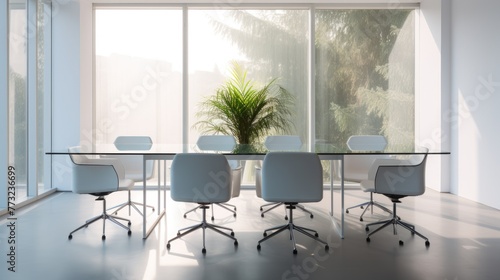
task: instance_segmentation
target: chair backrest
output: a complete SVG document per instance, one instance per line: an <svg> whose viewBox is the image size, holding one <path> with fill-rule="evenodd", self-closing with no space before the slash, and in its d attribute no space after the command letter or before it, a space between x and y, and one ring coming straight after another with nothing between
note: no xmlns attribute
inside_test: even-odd
<svg viewBox="0 0 500 280"><path fill-rule="evenodd" d="M375 164L378 166L376 173L374 182L375 188L375 192L380 194L400 196L415 196L423 194L425 191L425 173L427 154L428 150L424 149L425 154L419 154L411 155L408 159L396 160L398 159L385 160L392 163L378 165L376 160ZM379 160L383 162L384 160Z"/></svg>
<svg viewBox="0 0 500 280"><path fill-rule="evenodd" d="M150 150L153 144L152 139L148 136L119 136L115 139L114 143L115 147L119 150Z"/></svg>
<svg viewBox="0 0 500 280"><path fill-rule="evenodd" d="M267 201L272 202L316 202L321 200L323 196L323 183L322 168L320 160L316 153L306 152L268 152L264 159L262 169L262 198Z"/></svg>
<svg viewBox="0 0 500 280"><path fill-rule="evenodd" d="M198 138L197 142L197 146L201 151L222 152L230 152L234 150L236 146L236 140L234 136L230 135L203 135ZM239 160L228 160L228 163L233 171L232 197L236 197L239 196L240 192L242 178L242 167Z"/></svg>
<svg viewBox="0 0 500 280"><path fill-rule="evenodd" d="M344 180L354 182L360 182L367 179L369 170L375 160L382 158L390 158L390 155L346 155L344 158ZM348 138L347 145L350 150L359 152L378 151L384 150L387 145L387 142L385 137L381 135L355 135Z"/></svg>
<svg viewBox="0 0 500 280"><path fill-rule="evenodd" d="M385 137L381 135L353 135L348 139L347 144L350 150L355 151L383 151L387 145L387 141Z"/></svg>
<svg viewBox="0 0 500 280"><path fill-rule="evenodd" d="M72 177L73 181L72 188L73 192L81 194L95 194L112 192L118 190L119 186L119 178L116 170L110 162L103 160L101 164L99 159L89 159L86 155L78 154L71 154L73 153L77 153L81 150L79 146L77 146L68 148L70 159L74 164L72 168L73 172Z"/></svg>
<svg viewBox="0 0 500 280"><path fill-rule="evenodd" d="M302 141L301 141L299 136L295 135L278 135L274 136L267 136L264 144L266 148L270 151L298 151L301 149L302 145Z"/></svg>
<svg viewBox="0 0 500 280"><path fill-rule="evenodd" d="M150 150L152 146L152 139L148 136L119 136L115 139L114 144L117 149L121 151L143 151ZM143 160L142 156L138 155L114 155L113 157L119 159L123 166L125 170L125 178L130 179L137 182L143 180ZM154 166L154 161L146 161L146 178L148 179L153 176Z"/></svg>
<svg viewBox="0 0 500 280"><path fill-rule="evenodd" d="M233 151L236 146L236 141L233 135L203 135L198 138L196 145L199 149L203 151L211 151L228 152Z"/></svg>
<svg viewBox="0 0 500 280"><path fill-rule="evenodd" d="M175 156L172 162L171 169L171 198L176 201L202 203L220 203L228 201L231 197L232 171L224 155L207 153L180 153Z"/></svg>

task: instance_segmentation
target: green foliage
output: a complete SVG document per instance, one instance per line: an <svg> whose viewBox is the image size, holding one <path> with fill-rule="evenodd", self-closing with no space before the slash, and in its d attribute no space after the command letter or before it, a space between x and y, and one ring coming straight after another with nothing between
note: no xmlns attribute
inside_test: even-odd
<svg viewBox="0 0 500 280"><path fill-rule="evenodd" d="M193 126L203 133L207 134L211 133L229 135L234 135L239 144L251 144L257 142L267 135L275 133L286 133L290 131L292 124L290 121L292 117L292 113L291 108L293 104L293 97L282 87L276 84L276 78L261 87L257 87L254 81L247 79L247 73L235 62L231 70L231 75L224 85L217 89L215 95L211 95L201 103L197 116L200 120Z"/></svg>

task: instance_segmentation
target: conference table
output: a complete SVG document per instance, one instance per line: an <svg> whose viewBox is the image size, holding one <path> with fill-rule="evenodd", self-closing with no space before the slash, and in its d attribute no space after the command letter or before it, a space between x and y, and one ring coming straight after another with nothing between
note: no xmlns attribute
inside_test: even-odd
<svg viewBox="0 0 500 280"><path fill-rule="evenodd" d="M313 151L318 154L320 160L330 161L330 181L329 185L330 195L330 204L329 215L333 224L342 240L345 236L344 228L345 222L345 214L344 195L345 191L344 172L344 156L365 155L416 155L420 154L439 155L449 154L449 152L437 151L423 151L417 148L419 147L396 150L372 151L354 152L346 149L338 148L334 145L330 144L318 144L313 147L304 147L302 151ZM89 149L83 149L80 152L56 151L47 152L48 155L65 155L76 154L96 156L117 156L119 155L142 156L143 162L143 213L146 213L147 190L146 167L146 161L169 161L173 160L174 156L179 153L185 153L202 152L193 145L171 145L153 144L150 150L134 150L122 151L118 150L112 145L97 145ZM266 148L261 144L254 145L237 145L231 152L218 152L225 155L228 160L238 160L242 161L255 160L263 160L267 152ZM153 221L148 224L147 215L142 215L143 219L143 240L148 237L166 213L166 200L167 184L165 175L163 185L160 176L158 176L158 207L157 216ZM340 222L338 222L334 216L334 183L335 179L334 161L338 161L338 172L340 184L340 195L341 205ZM163 174L167 173L167 164L163 164ZM161 193L163 190L163 207L161 207ZM160 174L160 164L158 164L158 174Z"/></svg>

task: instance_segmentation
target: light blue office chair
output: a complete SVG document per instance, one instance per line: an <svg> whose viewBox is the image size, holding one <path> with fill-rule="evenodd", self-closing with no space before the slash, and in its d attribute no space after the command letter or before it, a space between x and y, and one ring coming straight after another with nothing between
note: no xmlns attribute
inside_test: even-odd
<svg viewBox="0 0 500 280"><path fill-rule="evenodd" d="M175 240L184 236L198 229L203 229L203 246L202 253L206 254L205 237L205 229L208 228L222 235L234 240L234 246L238 245L237 239L233 237L234 233L232 229L208 223L206 220L206 210L212 203L223 203L228 201L231 197L232 175L232 171L224 155L218 154L196 153L184 153L175 155L171 167L171 197L174 201L199 203L202 213L202 219L201 223L185 228L179 230L176 237L168 240L166 247L170 249L170 243ZM230 231L230 235L222 231L222 230Z"/></svg>
<svg viewBox="0 0 500 280"><path fill-rule="evenodd" d="M377 222L366 225L366 232L372 226L381 224L381 226L368 234L366 238L367 243L371 241L370 237L377 232L390 225L393 225L393 234L397 234L397 225L409 230L412 234L416 234L425 240L425 245L428 247L430 243L427 237L415 230L415 226L401 220L396 213L396 204L401 203L400 199L409 196L418 196L424 194L425 190L425 169L428 149L422 147L420 150L423 154L412 155L407 159L377 159L370 170L368 180L361 181L361 187L366 191L382 194L386 196L392 201L393 205L392 218L387 220ZM400 239L399 244L404 246L404 242Z"/></svg>
<svg viewBox="0 0 500 280"><path fill-rule="evenodd" d="M198 138L196 145L200 151L216 153L225 152L229 152L233 151L236 146L236 141L234 137L230 135L203 135ZM239 161L235 160L229 160L228 162L232 170L232 187L231 198L237 197L240 195L242 172L242 167ZM237 209L235 205L227 203L216 203L216 205L228 211L232 212L235 218L237 214L236 211ZM198 206L184 213L184 218L186 218L188 213L192 212L200 208L202 206ZM211 208L212 214L211 220L214 221L214 207ZM228 208L232 207L233 209Z"/></svg>
<svg viewBox="0 0 500 280"><path fill-rule="evenodd" d="M390 155L344 155L344 180L347 181L359 183L364 180L368 180L368 175L370 168L375 160L380 159L386 159L390 158ZM385 137L381 135L354 135L348 139L347 144L350 150L354 152L372 152L383 151L387 145L387 141ZM364 209L358 220L363 221L363 216L370 207L372 215L374 206L375 206L391 214L392 212L384 206L373 200L373 192L370 192L370 200L354 206L348 207L346 210L346 214L351 209L359 207Z"/></svg>
<svg viewBox="0 0 500 280"><path fill-rule="evenodd" d="M143 158L139 155L114 155L111 157L118 159L124 167L125 173L125 178L129 179L135 182L143 182ZM120 136L115 139L114 144L119 151L146 151L151 149L153 143L151 138L148 136ZM140 215L144 214L139 210L137 206L143 206L142 203L132 201L131 194L131 189L128 192L128 197L127 201L123 203L110 208L107 210L117 209L113 211L116 214L123 208L128 206L129 210L129 216L131 213L131 208L135 209ZM146 179L150 179L153 175L154 167L154 161L146 161ZM146 204L146 208L151 208L154 212L154 207Z"/></svg>
<svg viewBox="0 0 500 280"><path fill-rule="evenodd" d="M267 201L277 203L284 203L289 211L289 216L288 223L284 225L271 228L264 231L264 238L258 241L257 249L261 250L261 243L283 231L289 230L289 235L293 245L293 254L297 254L297 250L294 232L295 230L325 245L325 250L329 249L328 244L322 240L318 238L319 234L315 230L299 226L294 224L293 215L293 209L295 209L298 203L321 201L323 196L323 185L322 166L319 158L316 153L302 152L269 152L264 159L262 169L262 198ZM267 233L271 231L274 231L269 235Z"/></svg>
<svg viewBox="0 0 500 280"><path fill-rule="evenodd" d="M79 230L87 227L91 224L99 220L103 219L103 229L102 240L106 240L105 229L105 221L109 220L127 231L129 236L131 233L131 229L116 220L122 220L128 222L129 227L131 224L130 220L116 216L107 213L106 208L106 196L116 191L129 190L133 187L133 181L125 178L123 168L118 160L109 158L90 158L82 154L71 154L80 152L80 147L70 147L69 150L71 161L74 163L73 168L73 181L72 192L80 194L89 194L97 197L96 201L103 201L103 209L102 214L88 220L81 226L74 230L69 234L68 238L72 239L74 233Z"/></svg>
<svg viewBox="0 0 500 280"><path fill-rule="evenodd" d="M264 145L268 151L300 151L302 146L302 142L299 136L295 135L277 135L275 136L267 136ZM261 169L260 165L255 167L256 175L256 193L257 197L262 198L261 190L262 188ZM261 206L260 205L261 217L264 217L264 214L284 204L285 203L268 203ZM296 207L310 215L310 219L314 217L312 213L303 206L297 203ZM286 221L288 218L285 208L285 215L284 217ZM264 210L264 207L269 207L268 209Z"/></svg>

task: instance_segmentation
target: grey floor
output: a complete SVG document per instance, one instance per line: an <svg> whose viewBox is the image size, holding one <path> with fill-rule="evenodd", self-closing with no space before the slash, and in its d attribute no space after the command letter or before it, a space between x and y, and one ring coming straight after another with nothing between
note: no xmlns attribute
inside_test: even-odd
<svg viewBox="0 0 500 280"><path fill-rule="evenodd" d="M207 255L202 255L201 230L173 243L170 250L166 250L166 240L175 236L177 229L193 224L200 218L200 211L190 214L185 220L181 214L193 205L168 201L167 215L146 241L141 236L142 225L140 216L132 211L132 235L111 223L107 223L107 241L101 241L102 223L97 223L74 234L73 240L67 240L68 233L101 210L101 205L90 196L59 192L35 204L19 210L14 235L16 242L16 272L7 271L10 245L6 242L11 235L6 217L0 217L0 279L191 279L450 279L500 279L500 211L458 197L429 190L422 196L415 198L404 198L398 209L400 218L416 225L417 229L430 239L431 245L427 249L422 239L400 228L398 237L388 228L374 235L370 243L366 242L364 225L388 216L379 210L365 216L365 222L359 222L360 209L353 209L346 217L346 239L340 239L327 213L329 205L329 192L325 192L324 201L306 206L315 213L313 219L297 210L295 217L295 223L317 229L321 237L329 242L330 250L326 252L321 245L297 233L298 255L293 255L288 235L284 233L262 244L260 252L255 248L264 229L283 223L284 208L278 208L261 219L258 208L263 202L250 190L243 190L241 196L230 201L238 206L238 215L235 219L231 214L219 208L215 209L215 223L233 228L240 244L235 248L233 241L207 230ZM364 201L369 195L357 190L349 190L346 194L346 206ZM109 196L108 205L117 204L125 199L126 193L116 193ZM335 195L336 219L340 216L338 191ZM377 200L390 207L388 198L376 196ZM150 191L151 204L155 201L155 192ZM142 193L134 191L134 197L139 200ZM404 247L397 244L400 237L404 242ZM121 216L128 216L127 211L121 211ZM157 214L148 212L151 219Z"/></svg>

